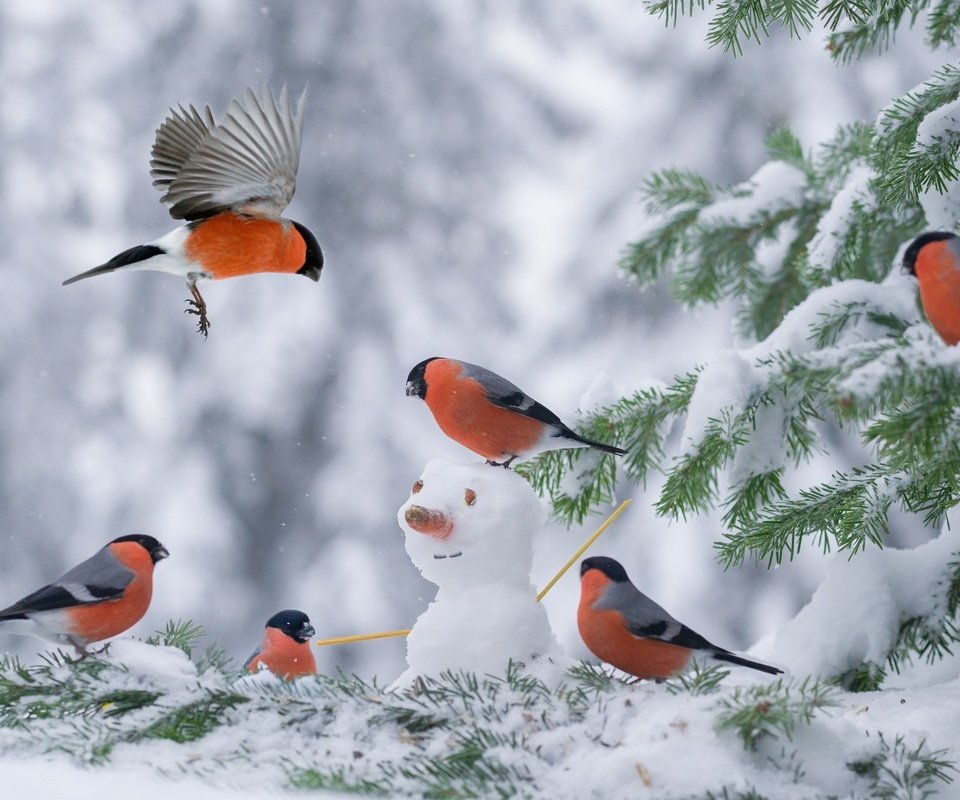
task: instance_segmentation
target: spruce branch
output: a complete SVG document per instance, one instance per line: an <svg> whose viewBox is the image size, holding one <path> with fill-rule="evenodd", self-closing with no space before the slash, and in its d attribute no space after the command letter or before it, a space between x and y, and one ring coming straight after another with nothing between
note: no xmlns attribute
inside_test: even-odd
<svg viewBox="0 0 960 800"><path fill-rule="evenodd" d="M664 683L665 690L672 694L688 694L696 696L712 694L718 691L724 679L728 676L730 671L718 665L709 665L705 666L699 663L695 663L693 668L671 678Z"/></svg>
<svg viewBox="0 0 960 800"><path fill-rule="evenodd" d="M852 3L847 0L835 4L829 3L824 7L826 21L836 23L830 25L832 31L827 38L827 46L834 58L842 63L848 63L871 53L881 53L890 47L905 16L909 16L911 28L917 17L917 6L926 5L926 0L881 0L871 3ZM837 31L841 19L831 11L833 5L853 10L847 19L852 23L851 27ZM863 17L863 11L869 15Z"/></svg>
<svg viewBox="0 0 960 800"><path fill-rule="evenodd" d="M582 522L597 506L612 502L618 475L618 461L632 482L643 484L652 470L658 470L663 456L663 442L674 419L686 410L696 386L698 369L676 378L668 387L657 386L644 389L590 415L587 425L577 431L590 438L611 439L629 452L619 460L582 449L546 452L518 466L517 472L527 478L537 492L550 498L555 515L569 524Z"/></svg>
<svg viewBox="0 0 960 800"><path fill-rule="evenodd" d="M837 705L835 690L830 684L805 679L800 683L778 679L768 684L760 684L744 688L740 687L718 701L720 712L717 717L716 726L718 730L734 730L740 738L745 749L754 751L762 739L783 737L790 740L798 726L809 724L822 709Z"/></svg>
<svg viewBox="0 0 960 800"><path fill-rule="evenodd" d="M163 631L157 631L145 640L148 644L159 646L172 646L181 650L190 658L192 649L204 634L203 628L189 620L169 620Z"/></svg>
<svg viewBox="0 0 960 800"><path fill-rule="evenodd" d="M747 528L728 532L715 545L721 563L728 566L742 563L748 552L758 562L765 561L768 566L781 563L785 556L793 558L808 538L815 539L825 553L833 549L855 553L862 550L869 542L881 547L887 531L887 513L893 500L885 484L886 475L881 467L855 468L848 473L835 473L831 480L801 491L798 498L776 502L764 508L757 521Z"/></svg>
<svg viewBox="0 0 960 800"><path fill-rule="evenodd" d="M736 57L742 54L744 43L750 40L761 43L775 26L787 30L791 37L798 38L812 31L816 17L828 29L827 48L836 60L845 63L873 52L882 52L891 46L897 32L904 24L913 28L922 11L931 5L931 0L819 0L744 0L720 0L716 3L705 0L655 0L647 3L648 11L664 20L667 25L675 25L680 16L690 16L709 5L714 6L707 37L708 43ZM930 12L926 28L928 41L931 47L956 41L958 22L958 12L954 0L942 0Z"/></svg>
<svg viewBox="0 0 960 800"><path fill-rule="evenodd" d="M942 612L937 618L917 616L901 621L896 642L887 657L887 668L899 673L903 663L912 663L915 658L921 658L929 664L953 654L952 648L960 642L960 629L958 615L960 608L960 553L954 553L952 562L948 564L938 590L941 597Z"/></svg>
<svg viewBox="0 0 960 800"><path fill-rule="evenodd" d="M944 46L953 47L958 43L958 31L960 31L960 3L955 0L940 0L929 12L926 29L928 41L932 47Z"/></svg>
<svg viewBox="0 0 960 800"><path fill-rule="evenodd" d="M852 692L871 692L880 690L888 673L879 665L871 661L865 661L838 677L838 684Z"/></svg>
<svg viewBox="0 0 960 800"><path fill-rule="evenodd" d="M165 739L178 743L192 742L202 738L212 730L228 722L226 713L249 701L248 697L237 693L225 691L212 691L204 698L173 709L146 727L130 735L129 740L134 742L146 739Z"/></svg>
<svg viewBox="0 0 960 800"><path fill-rule="evenodd" d="M867 759L847 764L847 768L856 774L867 779L871 797L880 800L921 800L938 794L945 784L951 784L957 770L956 763L946 758L948 750L929 750L924 739L912 747L908 745L904 737L897 735L892 745L881 733L878 737L879 746L875 754Z"/></svg>
<svg viewBox="0 0 960 800"><path fill-rule="evenodd" d="M756 406L735 414L729 409L721 409L719 414L708 421L701 440L691 451L679 457L667 474L667 479L656 504L657 512L661 515L676 518L707 511L717 499L718 472L731 461L737 450L748 441Z"/></svg>
<svg viewBox="0 0 960 800"><path fill-rule="evenodd" d="M918 143L918 132L924 120L960 98L960 64L947 64L934 73L920 88L894 100L878 118L873 149L873 163L882 177L877 183L878 197L884 204L906 209L917 204L920 194L931 189L941 192L945 191L946 184L959 176L955 162L959 144L956 129L947 127L927 143Z"/></svg>

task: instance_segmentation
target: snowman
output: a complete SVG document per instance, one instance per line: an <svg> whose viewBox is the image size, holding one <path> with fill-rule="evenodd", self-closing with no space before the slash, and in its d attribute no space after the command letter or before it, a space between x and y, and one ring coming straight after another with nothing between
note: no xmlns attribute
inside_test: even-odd
<svg viewBox="0 0 960 800"><path fill-rule="evenodd" d="M439 587L435 598L417 620L407 639L407 669L392 686L403 689L418 675L437 675L446 670L466 670L479 674L504 675L509 659L523 663L528 671L549 683L557 683L571 662L558 643L530 580L533 535L544 525L546 515L539 499L527 482L511 471L482 464L453 464L439 459L428 463L398 515L408 555L424 577Z"/></svg>

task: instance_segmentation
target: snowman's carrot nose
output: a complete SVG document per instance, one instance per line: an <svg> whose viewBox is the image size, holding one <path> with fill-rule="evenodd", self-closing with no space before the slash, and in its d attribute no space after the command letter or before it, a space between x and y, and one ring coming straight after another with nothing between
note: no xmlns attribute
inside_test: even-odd
<svg viewBox="0 0 960 800"><path fill-rule="evenodd" d="M412 505L404 512L404 517L408 525L418 532L432 536L439 539L445 539L453 532L453 521L451 517L442 511L432 509L428 509L418 505Z"/></svg>

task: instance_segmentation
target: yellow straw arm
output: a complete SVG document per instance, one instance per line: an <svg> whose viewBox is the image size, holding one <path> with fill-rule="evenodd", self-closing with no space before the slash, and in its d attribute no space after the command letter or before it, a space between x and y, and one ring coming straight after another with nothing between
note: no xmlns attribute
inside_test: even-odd
<svg viewBox="0 0 960 800"><path fill-rule="evenodd" d="M410 633L410 629L405 629L401 630L397 630L373 633L336 637L319 640L315 640L315 645L320 646L337 645L379 639L402 637L406 636Z"/></svg>
<svg viewBox="0 0 960 800"><path fill-rule="evenodd" d="M541 601L557 582L600 536L626 509L633 499L625 499L604 522L580 547L537 595L537 600ZM404 637L410 633L410 629L388 631L330 638L319 640L315 640L315 644L320 647L381 639Z"/></svg>
<svg viewBox="0 0 960 800"><path fill-rule="evenodd" d="M537 596L538 601L542 600L557 582L568 570L615 520L622 514L632 501L629 497L621 503L617 508L604 522L583 544L560 569L539 593Z"/></svg>

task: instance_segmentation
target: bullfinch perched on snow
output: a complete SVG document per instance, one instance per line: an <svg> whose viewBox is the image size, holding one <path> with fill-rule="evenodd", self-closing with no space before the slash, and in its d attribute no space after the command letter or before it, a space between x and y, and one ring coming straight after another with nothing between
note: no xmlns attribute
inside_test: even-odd
<svg viewBox="0 0 960 800"><path fill-rule="evenodd" d="M621 670L642 679L662 680L683 671L694 656L707 656L717 660L748 667L773 675L783 673L778 668L744 658L714 645L676 620L632 584L621 564L609 557L590 557L581 563L581 596L577 617L579 632L586 646L595 656Z"/></svg>
<svg viewBox="0 0 960 800"><path fill-rule="evenodd" d="M152 595L154 565L169 555L165 547L154 537L146 535L127 535L113 540L94 555L73 568L56 580L0 611L0 631L33 635L57 644L71 644L84 656L89 655L87 645L118 635L138 622L148 610Z"/></svg>
<svg viewBox="0 0 960 800"><path fill-rule="evenodd" d="M233 99L224 120L217 125L208 106L202 116L194 107L173 109L157 131L151 159L151 174L172 217L188 223L152 242L127 249L103 264L63 281L67 285L86 278L120 270L157 270L185 276L192 298L188 312L199 316L198 329L205 337L210 326L205 303L195 283L201 278L222 279L262 272L297 273L318 281L323 265L323 255L316 237L304 225L279 216L294 196L302 133L303 95L294 114L284 86L278 102L267 88L261 100L248 88L242 103Z"/></svg>
<svg viewBox="0 0 960 800"><path fill-rule="evenodd" d="M960 341L960 241L954 233L937 231L925 233L916 238L905 251L903 265L905 270L918 279L922 307L931 325L948 345L953 345Z"/></svg>
<svg viewBox="0 0 960 800"><path fill-rule="evenodd" d="M405 394L423 399L443 432L458 443L487 459L488 463L508 467L516 459L547 450L569 448L592 447L607 453L622 455L627 451L604 443L586 439L570 429L551 411L527 395L515 385L486 368L454 359L434 357L417 364L408 375Z"/></svg>
<svg viewBox="0 0 960 800"><path fill-rule="evenodd" d="M262 665L279 677L289 680L306 675L316 674L317 670L315 661L309 642L315 631L305 613L297 610L285 610L277 613L267 620L263 638L260 644L244 664L244 668L251 673L257 673Z"/></svg>

